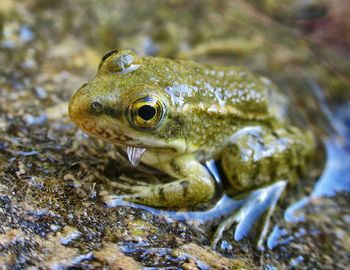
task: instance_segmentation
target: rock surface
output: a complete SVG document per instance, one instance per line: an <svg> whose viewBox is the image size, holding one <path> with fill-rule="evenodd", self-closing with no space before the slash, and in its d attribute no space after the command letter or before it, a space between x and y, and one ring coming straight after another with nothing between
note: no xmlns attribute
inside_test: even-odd
<svg viewBox="0 0 350 270"><path fill-rule="evenodd" d="M312 192L313 183L304 186L277 209L272 223L273 227L265 251L257 250L251 237L239 242L232 241L232 232L227 232L216 252L208 247L218 221L208 223L179 221L172 218L127 206L107 208L101 198L102 194L119 191L112 184L124 174L136 174L126 163L122 155L111 146L87 137L75 128L67 117L67 104L70 97L79 86L93 76L103 52L116 47L133 48L140 53L176 57L194 58L199 61L227 64L243 64L258 72L271 76L288 90L295 88L305 92L305 84L313 78L322 86L332 84L331 88L323 88L334 115L332 126L323 106L318 103L305 103L308 91L294 98L304 114L313 120L320 133L325 134L332 128L339 129L337 137L346 158L337 161L338 170L348 168L349 146L349 104L348 82L341 56L350 52L342 47L339 54L334 50L331 55L340 78L309 56L303 40L289 37L285 27L276 22L254 6L242 1L212 1L151 1L147 4L143 1L67 1L48 1L39 0L17 1L3 0L0 9L0 61L0 184L0 269L143 269L224 269L346 269L350 262L350 216L349 175L343 174L336 186L342 184L338 194L328 198L321 196L309 197L308 203L296 212L297 222L287 222L282 215L288 204ZM327 39L324 35L317 39L317 26L312 37L321 47ZM342 26L340 14L335 23ZM320 54L328 56L328 51L318 50ZM280 72L287 65L287 71Z"/></svg>

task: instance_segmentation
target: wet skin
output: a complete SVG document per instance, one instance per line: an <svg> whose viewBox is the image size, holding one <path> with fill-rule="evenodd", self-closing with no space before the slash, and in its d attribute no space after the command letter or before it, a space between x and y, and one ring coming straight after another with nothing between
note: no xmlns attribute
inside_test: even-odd
<svg viewBox="0 0 350 270"><path fill-rule="evenodd" d="M181 61L152 57L141 57L129 50L121 50L108 53L103 58L95 78L81 87L72 98L69 105L69 115L73 122L87 134L121 146L127 150L131 163L137 165L141 157L141 162L164 172L174 178L173 182L139 188L135 187L135 193L120 196L126 200L151 206L164 207L189 206L210 200L215 192L214 179L203 164L206 160L213 159L219 161L233 192L237 194L264 186L280 180L297 181L299 171L306 166L307 159L312 155L315 145L312 134L287 123L285 117L288 105L286 99L267 79L254 75L247 70L239 67L224 67L204 65L189 61Z"/></svg>

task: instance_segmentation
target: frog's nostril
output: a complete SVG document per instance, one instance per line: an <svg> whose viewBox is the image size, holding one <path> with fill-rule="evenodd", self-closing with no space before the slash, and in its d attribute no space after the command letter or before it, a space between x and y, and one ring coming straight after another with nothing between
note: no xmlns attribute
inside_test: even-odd
<svg viewBox="0 0 350 270"><path fill-rule="evenodd" d="M97 114L102 112L103 111L103 107L101 103L97 102L92 102L90 108L93 113Z"/></svg>

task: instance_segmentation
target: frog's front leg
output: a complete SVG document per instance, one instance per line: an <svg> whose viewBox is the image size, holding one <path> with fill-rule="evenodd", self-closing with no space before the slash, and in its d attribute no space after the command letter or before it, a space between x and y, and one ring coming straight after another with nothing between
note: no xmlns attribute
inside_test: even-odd
<svg viewBox="0 0 350 270"><path fill-rule="evenodd" d="M168 162L160 164L162 170L178 180L169 183L153 185L144 188L142 191L132 194L122 195L113 197L150 206L161 207L170 207L195 205L208 200L212 198L215 192L215 184L214 180L206 168L201 164L191 155L185 155L173 159Z"/></svg>

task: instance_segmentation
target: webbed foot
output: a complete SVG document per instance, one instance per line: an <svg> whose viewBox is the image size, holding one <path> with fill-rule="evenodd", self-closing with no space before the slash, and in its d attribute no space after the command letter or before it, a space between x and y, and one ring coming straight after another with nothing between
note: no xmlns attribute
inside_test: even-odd
<svg viewBox="0 0 350 270"><path fill-rule="evenodd" d="M268 232L270 218L274 211L276 205L288 182L283 180L266 187L251 192L245 199L242 207L236 212L221 223L218 227L213 237L211 244L212 248L215 249L218 243L223 236L223 233L229 229L235 224L234 233L234 240L239 241L247 236L255 223L262 215L266 213L266 216L262 222L264 222L258 239L257 245L259 249L263 249L263 242Z"/></svg>

